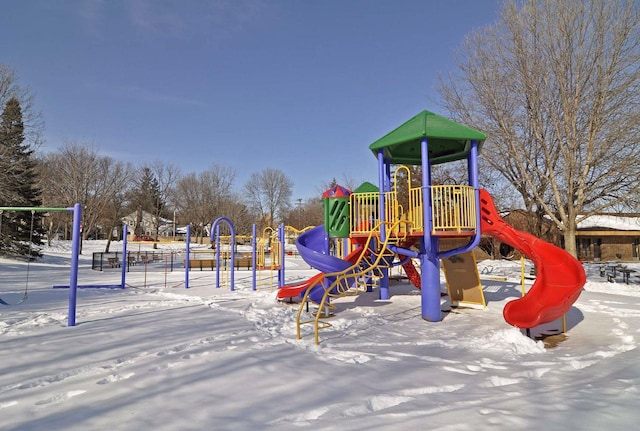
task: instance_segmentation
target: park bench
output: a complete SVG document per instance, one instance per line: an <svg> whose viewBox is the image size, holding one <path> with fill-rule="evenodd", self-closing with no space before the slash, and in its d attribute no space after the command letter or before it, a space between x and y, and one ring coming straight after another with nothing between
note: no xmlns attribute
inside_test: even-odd
<svg viewBox="0 0 640 431"><path fill-rule="evenodd" d="M189 262L189 270L198 269L198 267L201 271L206 268L210 268L212 271L215 267L215 260L213 259L190 259ZM186 267L186 261L185 259L184 264Z"/></svg>
<svg viewBox="0 0 640 431"><path fill-rule="evenodd" d="M250 257L242 257L234 259L234 263L235 267L239 269L239 268L243 268L250 269L252 265L252 258Z"/></svg>
<svg viewBox="0 0 640 431"><path fill-rule="evenodd" d="M108 259L108 263L111 267L112 268L120 267L121 265L119 259L115 257L109 257Z"/></svg>
<svg viewBox="0 0 640 431"><path fill-rule="evenodd" d="M612 263L605 265L600 266L599 270L600 276L604 278L606 277L608 282L615 282L617 276L622 275L623 282L627 284L630 282L632 277L637 277L636 273L637 271L629 268L626 266L618 263L612 262Z"/></svg>
<svg viewBox="0 0 640 431"><path fill-rule="evenodd" d="M190 259L189 264L190 269L200 269L201 271L204 269L209 269L213 270L216 266L216 259ZM241 257L234 259L234 265L236 269L244 268L251 269L252 261L251 257ZM182 263L186 265L186 260Z"/></svg>
<svg viewBox="0 0 640 431"><path fill-rule="evenodd" d="M145 264L157 262L161 262L162 261L162 257L163 256L154 254L150 255L144 254L140 254L139 258L142 263Z"/></svg>

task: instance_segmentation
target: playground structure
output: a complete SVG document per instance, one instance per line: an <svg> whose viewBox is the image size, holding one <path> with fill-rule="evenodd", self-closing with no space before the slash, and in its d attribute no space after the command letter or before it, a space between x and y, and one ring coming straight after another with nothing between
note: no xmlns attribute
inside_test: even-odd
<svg viewBox="0 0 640 431"><path fill-rule="evenodd" d="M286 234L284 225L263 233L264 242L259 241L254 224L251 245L252 289L257 290L257 270L277 271L279 299L301 296L297 322L298 339L304 324L314 324L315 342L319 343L319 330L332 326L325 320L334 308L331 299L377 289L380 299L390 299L390 268L401 266L409 279L421 292L421 313L424 320L434 322L443 320L440 305L440 262L449 259L444 264L449 296L457 305L484 304L484 297L471 298L471 293L483 293L477 271L464 287L458 284L456 261L467 261L471 251L478 245L482 233L490 235L518 250L535 263L537 279L526 295L507 304L503 312L506 322L519 328L529 329L562 317L577 299L586 280L583 265L564 250L511 227L499 215L489 193L478 186L478 155L486 137L483 133L424 110L368 147L378 160L378 187L370 185L352 192L337 185L323 194L325 221L323 225L297 232L296 246L302 258L319 272L307 281L291 286L285 286L284 246ZM236 254L237 237L231 220L221 217L212 223L210 234L213 253L209 263L216 272L216 288L225 283L234 291L235 268L250 257ZM77 286L81 211L78 203L73 208L17 208L5 207L0 210L31 211L73 211L73 229L70 283L69 288L68 326L75 326L76 290L80 287L125 287L126 265L121 262L122 280L121 285L99 286ZM462 160L467 162L468 185L434 185L431 178L431 166ZM187 225L184 287L189 289L189 274L193 262L203 259L191 259L190 229ZM416 186L412 180L408 164L421 166L421 184ZM317 304L318 310L313 319L303 321L303 311L310 303ZM220 224L228 225L230 236L220 235ZM125 224L122 256L128 256ZM447 246L449 240L456 240L459 244Z"/></svg>
<svg viewBox="0 0 640 431"><path fill-rule="evenodd" d="M84 288L114 288L125 289L127 273L131 266L140 264L144 267L146 284L146 274L147 264L153 263L156 252L128 252L128 224L123 224L123 238L121 251L112 253L98 253L102 255L107 255L106 266L117 269L121 275L120 282L116 284L82 285L78 284L82 210L80 204L76 204L72 207L67 208L47 207L0 207L0 217L4 211L37 212L69 211L73 213L72 232L72 245L70 265L70 280L68 285L53 285L53 289L69 289L68 310L68 326L76 326L77 289ZM257 283L256 270L268 270L272 272L262 280L266 284L276 286L281 283L272 283L273 272L277 270L278 280L284 280L284 238L285 226L281 225L277 231L269 228L270 233L261 237L256 235L255 226L252 238L254 252L250 263L253 270L253 290L257 290ZM229 251L216 254L218 265L213 264L216 269L216 287L220 287L222 283L227 282L231 290L234 290L234 273L230 269L228 258L232 268L234 264L234 247L226 247ZM28 294L29 273L30 259L27 263L27 271L24 292L21 299L15 303L8 302L0 297L0 305L7 306L19 305L27 300ZM224 250L225 237L215 234L218 230L212 229L211 241L216 244L216 251ZM189 268L190 237L186 243L185 276L185 288L189 287ZM221 218L214 222L214 228L221 222L227 222L231 228L230 244L235 244L235 236L233 226L229 219ZM102 271L105 262L101 259L97 266L94 257L91 268ZM175 253L170 253L172 266ZM267 245L271 246L270 251L266 251ZM187 232L189 237L190 229L188 225ZM33 233L33 221L30 228ZM256 253L256 246L261 248Z"/></svg>
<svg viewBox="0 0 640 431"><path fill-rule="evenodd" d="M389 269L401 264L412 283L421 290L422 319L436 323L442 320L440 297L440 265L446 258L445 273L449 293L457 304L485 304L481 286L475 265L475 277L462 281L457 277L456 260L467 260L483 233L493 236L516 249L533 261L537 269L536 281L526 295L505 305L503 316L508 323L519 328L529 329L562 317L577 299L586 280L583 266L566 251L523 232L519 232L501 219L488 192L479 188L478 155L487 135L428 111L423 111L369 146L378 161L378 188L352 192L338 186L326 191L324 197L325 225L300 234L296 244L303 259L320 272L306 282L281 288L277 296L281 299L298 295L302 298L297 318L297 336L301 337L301 325L313 323L316 345L319 341L318 331L331 326L326 319L333 308L330 299L371 290L374 285L378 287L380 299L389 299ZM467 161L468 185L437 185L432 183L431 166L456 161ZM330 244L337 238L349 238L355 249L343 259L330 255ZM407 165L421 166L421 185L414 185ZM312 302L319 307L313 319L303 321L303 311ZM452 247L445 246L451 239L460 244ZM420 272L415 268L412 258L419 261Z"/></svg>
<svg viewBox="0 0 640 431"><path fill-rule="evenodd" d="M196 251L190 249L190 226L187 226L186 243L186 252L184 261L185 273L185 288L189 288L189 274L194 269L210 269L215 272L215 287L228 286L231 291L235 290L235 272L242 269L251 270L251 290L257 290L262 287L276 287L284 284L285 274L285 246L286 238L292 238L309 229L298 230L289 226L282 224L275 229L267 227L258 236L256 224L252 225L252 236L236 236L233 224L227 217L221 217L213 221L210 232L210 241L213 249ZM226 225L229 235L220 235L220 224ZM249 250L239 252L237 246L241 243L248 246ZM278 278L274 284L273 278Z"/></svg>
<svg viewBox="0 0 640 431"><path fill-rule="evenodd" d="M146 286L146 271L154 272L163 271L165 275L165 287L177 287L182 285L186 288L190 288L190 274L194 271L211 271L215 278L214 284L216 288L227 287L231 290L235 290L235 277L237 271L252 271L251 284L252 290L278 287L284 279L285 256L294 252L285 252L284 242L293 240L302 232L311 228L300 230L282 224L275 229L266 226L259 235L255 224L252 228L252 235L235 235L235 228L229 219L222 217L213 221L210 237L210 245L205 249L192 247L191 225L186 225L186 241L182 242L185 247L183 251L167 251L128 250L128 235L123 236L122 251L98 252L94 253L92 261L92 269L98 271L109 271L118 270L122 272L122 283L116 287L125 287L127 272L144 272L144 286ZM184 268L184 282L168 286L167 274ZM226 226L227 233L221 234L220 225ZM126 223L122 231L127 232Z"/></svg>

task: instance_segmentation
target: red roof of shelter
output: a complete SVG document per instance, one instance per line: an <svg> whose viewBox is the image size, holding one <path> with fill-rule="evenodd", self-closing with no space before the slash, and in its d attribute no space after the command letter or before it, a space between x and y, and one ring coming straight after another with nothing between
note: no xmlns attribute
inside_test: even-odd
<svg viewBox="0 0 640 431"><path fill-rule="evenodd" d="M348 198L352 193L350 190L344 187L339 185L336 185L324 192L322 196L322 199L329 198Z"/></svg>

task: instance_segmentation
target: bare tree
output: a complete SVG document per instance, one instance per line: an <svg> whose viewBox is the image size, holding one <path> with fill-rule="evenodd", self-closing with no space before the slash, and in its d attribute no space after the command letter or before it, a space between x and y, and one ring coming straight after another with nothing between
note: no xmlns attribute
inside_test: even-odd
<svg viewBox="0 0 640 431"><path fill-rule="evenodd" d="M105 210L102 218L98 221L107 228L105 233L107 241L105 248L105 252L109 252L111 243L114 238L114 232L118 233L117 238L121 240L121 234L123 234L123 226L122 219L125 215L124 211L125 211L127 200L127 189L128 185L122 185L124 187L114 192L111 200L111 204ZM121 165L113 171L117 174L119 170L123 170L123 177L131 179L133 168L128 165Z"/></svg>
<svg viewBox="0 0 640 431"><path fill-rule="evenodd" d="M153 214L155 220L160 220L161 217L168 217L171 209L175 209L175 205L170 209L170 204L172 196L172 192L177 182L181 176L180 168L176 165L159 160L155 160L149 167L153 173L157 181L159 198L164 204L162 208L157 208L157 212ZM156 239L157 240L160 223L157 222L155 231Z"/></svg>
<svg viewBox="0 0 640 431"><path fill-rule="evenodd" d="M234 192L224 203L220 209L223 215L231 220L238 235L251 235L253 222L254 221L248 208L242 200L242 197L235 193Z"/></svg>
<svg viewBox="0 0 640 431"><path fill-rule="evenodd" d="M285 221L287 225L291 226L299 230L309 226L316 226L324 223L323 202L318 198L309 198L305 200L297 198L295 207L291 208Z"/></svg>
<svg viewBox="0 0 640 431"><path fill-rule="evenodd" d="M227 166L213 165L210 169L199 174L192 173L182 177L177 182L173 194L173 200L180 212L180 219L191 224L194 230L195 237L200 238L200 243L207 234L208 225L219 217L224 215L225 208L232 199L232 186L236 175L234 170Z"/></svg>
<svg viewBox="0 0 640 431"><path fill-rule="evenodd" d="M46 171L42 176L43 202L55 202L57 206L71 206L75 203L79 203L83 206L82 221L83 229L82 238L87 239L88 235L96 230L100 221L110 220L109 229L124 215L114 210L114 202L121 202L119 195L128 185L131 179L131 167L106 156L101 156L97 150L88 146L75 143L66 143L58 152L49 154L44 157L42 165Z"/></svg>
<svg viewBox="0 0 640 431"><path fill-rule="evenodd" d="M251 174L249 180L244 184L244 189L249 206L260 218L260 229L268 226L275 227L275 224L283 220L286 216L289 209L293 185L292 181L280 170L268 168L260 172Z"/></svg>
<svg viewBox="0 0 640 431"><path fill-rule="evenodd" d="M589 216L628 200L640 191L640 92L640 12L636 1L614 0L529 0L524 2L506 1L497 24L469 34L461 48L458 73L442 79L439 91L445 106L456 119L485 131L489 137L482 152L482 160L502 174L521 195L526 208L548 217L562 230L567 251L576 255L575 235L577 223Z"/></svg>

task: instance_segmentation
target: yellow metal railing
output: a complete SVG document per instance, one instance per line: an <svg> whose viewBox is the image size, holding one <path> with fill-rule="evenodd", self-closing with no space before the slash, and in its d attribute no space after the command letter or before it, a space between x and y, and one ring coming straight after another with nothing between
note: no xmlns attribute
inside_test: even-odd
<svg viewBox="0 0 640 431"><path fill-rule="evenodd" d="M459 185L440 185L431 187L431 195L433 230L433 234L463 234L476 231L476 219L475 192L474 187ZM392 223L400 219L405 223L397 224L389 233L395 235L411 235L424 233L425 225L422 202L422 191L420 187L408 189L408 197L405 208L400 204L397 191L386 192L382 195L385 202L385 221ZM375 191L365 193L353 193L350 197L350 207L351 235L367 236L371 229L381 221L378 216L380 194Z"/></svg>
<svg viewBox="0 0 640 431"><path fill-rule="evenodd" d="M475 191L472 186L453 185L431 186L431 197L433 224L433 233L461 233L476 230L476 218Z"/></svg>
<svg viewBox="0 0 640 431"><path fill-rule="evenodd" d="M410 226L411 234L415 232L424 232L424 220L422 200L422 189L418 187L409 189L409 196L407 214L406 219L411 223Z"/></svg>
<svg viewBox="0 0 640 431"><path fill-rule="evenodd" d="M379 192L367 192L365 193L354 193L350 195L350 231L352 235L368 235L372 228L378 224L380 220L379 215Z"/></svg>
<svg viewBox="0 0 640 431"><path fill-rule="evenodd" d="M270 227L263 228L262 236L256 237L256 268L258 272L257 281L257 290L267 289L271 290L277 286L277 269L279 268L281 253L283 253L284 245L278 239L277 231Z"/></svg>

